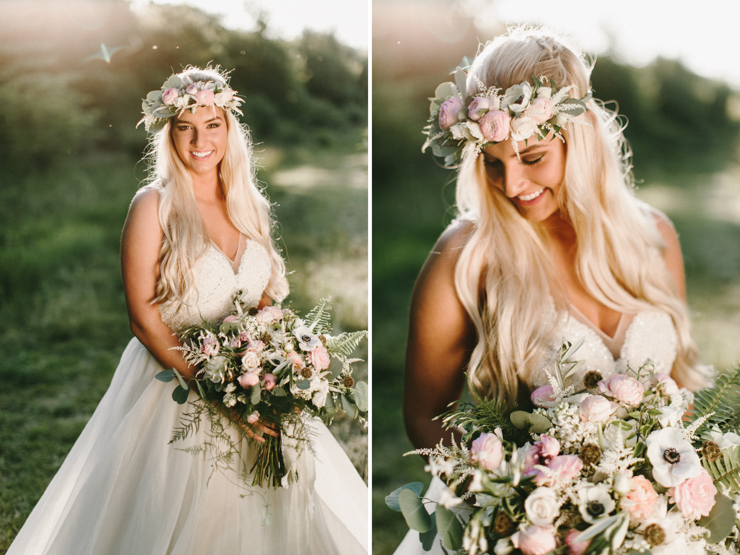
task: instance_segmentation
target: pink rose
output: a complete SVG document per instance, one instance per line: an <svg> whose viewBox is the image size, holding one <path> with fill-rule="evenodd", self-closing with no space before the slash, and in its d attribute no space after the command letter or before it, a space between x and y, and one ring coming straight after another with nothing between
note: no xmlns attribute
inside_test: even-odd
<svg viewBox="0 0 740 555"><path fill-rule="evenodd" d="M500 436L500 429L496 429L496 433L483 433L477 439L473 441L470 452L470 457L473 462L482 464L483 467L490 471L496 470L500 465L504 455L502 442Z"/></svg>
<svg viewBox="0 0 740 555"><path fill-rule="evenodd" d="M537 474L533 477L538 486L546 485L552 487L559 483L564 483L569 481L580 473L583 467L583 463L577 455L560 455L553 458L547 466L551 472L549 474L536 468Z"/></svg>
<svg viewBox="0 0 740 555"><path fill-rule="evenodd" d="M291 351L287 356L287 358L292 360L293 364L293 370L300 370L305 367L305 363L302 357L294 351Z"/></svg>
<svg viewBox="0 0 740 555"><path fill-rule="evenodd" d="M540 125L541 124L552 118L553 112L553 106L551 100L544 98L537 98L525 111L525 115L532 118L536 124Z"/></svg>
<svg viewBox="0 0 740 555"><path fill-rule="evenodd" d="M270 373L266 373L263 377L265 384L264 389L268 391L272 391L276 387L277 383L277 379L275 375Z"/></svg>
<svg viewBox="0 0 740 555"><path fill-rule="evenodd" d="M468 108L468 116L471 120L475 121L479 121L483 116L489 109L489 99L486 97L475 97L471 103Z"/></svg>
<svg viewBox="0 0 740 555"><path fill-rule="evenodd" d="M250 343L251 339L249 335L246 331L242 331L240 334L240 339L242 343Z"/></svg>
<svg viewBox="0 0 740 555"><path fill-rule="evenodd" d="M452 97L441 104L439 114L439 124L442 129L447 130L449 129L458 122L458 114L463 105L462 101L459 98Z"/></svg>
<svg viewBox="0 0 740 555"><path fill-rule="evenodd" d="M618 401L629 405L636 406L640 404L643 399L644 389L641 383L637 380L628 376L620 374L617 374L610 377L608 380L599 382L598 391L613 397Z"/></svg>
<svg viewBox="0 0 740 555"><path fill-rule="evenodd" d="M541 407L543 403L549 403L554 401L553 389L551 385L544 385L534 390L531 395L531 400L533 404L537 407Z"/></svg>
<svg viewBox="0 0 740 555"><path fill-rule="evenodd" d="M525 458L525 474L529 475L540 472L533 467L536 465L547 466L553 458L554 458L560 453L560 443L555 439L546 435L541 435L540 440L538 441L526 451Z"/></svg>
<svg viewBox="0 0 740 555"><path fill-rule="evenodd" d="M237 380L241 387L245 389L252 387L258 384L260 380L258 375L254 372L247 372L247 373L240 375Z"/></svg>
<svg viewBox="0 0 740 555"><path fill-rule="evenodd" d="M527 139L537 132L538 127L534 119L526 116L520 116L522 117L514 118L511 122L511 137L516 141L521 141Z"/></svg>
<svg viewBox="0 0 740 555"><path fill-rule="evenodd" d="M652 382L654 386L666 396L670 396L678 392L679 390L677 383L667 374L663 373L658 373L653 376Z"/></svg>
<svg viewBox="0 0 740 555"><path fill-rule="evenodd" d="M576 539L582 532L574 529L571 529L567 534L565 538L565 542L569 549L568 554L571 555L582 555L586 550L590 544L590 540L578 542Z"/></svg>
<svg viewBox="0 0 740 555"><path fill-rule="evenodd" d="M192 84L188 86L185 91L187 94L194 95L198 92L198 89L196 85Z"/></svg>
<svg viewBox="0 0 740 555"><path fill-rule="evenodd" d="M479 122L480 130L487 142L499 142L505 140L509 134L511 123L511 118L506 112L495 110L486 113Z"/></svg>
<svg viewBox="0 0 740 555"><path fill-rule="evenodd" d="M700 475L684 481L668 490L669 500L677 505L681 511L684 517L691 518L697 520L703 516L708 516L715 503L715 498L717 491L712 479L706 470L702 467Z"/></svg>
<svg viewBox="0 0 740 555"><path fill-rule="evenodd" d="M254 410L254 412L250 414L247 418L247 422L250 424L253 424L257 422L260 416L258 412Z"/></svg>
<svg viewBox="0 0 740 555"><path fill-rule="evenodd" d="M205 106L209 106L213 105L214 99L214 91L207 89L199 91L194 95L199 105Z"/></svg>
<svg viewBox="0 0 740 555"><path fill-rule="evenodd" d="M257 322L262 323L269 323L281 320L283 317L283 311L275 306L268 305L258 312L255 318Z"/></svg>
<svg viewBox="0 0 740 555"><path fill-rule="evenodd" d="M174 88L169 88L164 91L162 95L162 102L167 105L172 105L177 98L179 94L178 89Z"/></svg>
<svg viewBox="0 0 740 555"><path fill-rule="evenodd" d="M252 351L247 351L242 358L242 365L249 373L259 368L261 360L258 354Z"/></svg>
<svg viewBox="0 0 740 555"><path fill-rule="evenodd" d="M610 401L600 395L590 395L583 400L580 405L581 419L585 422L605 422L618 407L616 403Z"/></svg>
<svg viewBox="0 0 740 555"><path fill-rule="evenodd" d="M651 516L658 500L658 496L651 482L643 476L639 475L632 478L632 490L627 494L622 502L622 506L628 510L633 521L637 521L646 519Z"/></svg>
<svg viewBox="0 0 740 555"><path fill-rule="evenodd" d="M203 339L203 342L201 348L202 352L207 356L214 356L218 354L220 347L218 340L215 336L208 336Z"/></svg>
<svg viewBox="0 0 740 555"><path fill-rule="evenodd" d="M312 364L317 371L321 371L328 368L330 364L330 357L325 347L321 345L308 353L308 356Z"/></svg>
<svg viewBox="0 0 740 555"><path fill-rule="evenodd" d="M534 525L516 533L511 537L514 547L520 549L524 555L544 555L551 551L557 547L553 526L542 526Z"/></svg>

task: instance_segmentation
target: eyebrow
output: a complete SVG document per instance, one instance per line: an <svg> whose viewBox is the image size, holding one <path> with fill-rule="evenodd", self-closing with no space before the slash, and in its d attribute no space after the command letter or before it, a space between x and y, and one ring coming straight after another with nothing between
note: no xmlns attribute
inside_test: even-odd
<svg viewBox="0 0 740 555"><path fill-rule="evenodd" d="M529 153L536 152L537 150L546 148L546 145L542 144L538 142L519 151L519 155L524 155ZM500 159L492 155L484 150L482 153L484 157L488 159L498 160ZM516 157L515 153L512 157Z"/></svg>
<svg viewBox="0 0 740 555"><path fill-rule="evenodd" d="M221 117L220 116L216 116L216 117L210 119L203 123L207 124L212 122L216 120L220 120L223 121ZM180 119L179 119L176 124L186 123L192 125L193 123L188 120Z"/></svg>

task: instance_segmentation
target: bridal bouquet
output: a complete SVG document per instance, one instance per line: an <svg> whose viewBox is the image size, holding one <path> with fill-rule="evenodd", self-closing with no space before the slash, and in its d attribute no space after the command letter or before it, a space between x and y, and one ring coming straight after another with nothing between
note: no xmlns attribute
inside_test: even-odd
<svg viewBox="0 0 740 555"><path fill-rule="evenodd" d="M571 359L579 345L563 344L554 377L532 393L534 412L515 411L508 415L500 403L475 397L478 404L465 404L442 416L447 428L455 427L463 431L462 443L414 451L429 458L426 470L447 484L431 515L424 506L434 502L421 496L422 484L417 482L403 486L385 498L390 508L402 512L411 529L418 530L424 549L429 551L439 535L445 552L540 555L551 554L669 554L738 553L738 497L740 485L740 367L717 378L715 385L694 395L665 374L655 373L651 364L603 379L598 372L586 372L581 390L563 384L580 363Z"/></svg>
<svg viewBox="0 0 740 555"><path fill-rule="evenodd" d="M191 404L193 409L183 415L181 426L175 429L170 443L184 439L197 431L204 416L210 423L209 442L186 449L194 454L216 452L212 459L217 464L229 465L240 456L239 444L228 433L223 420L242 437L252 441L257 430L251 427L258 422L274 424L280 431L280 437L265 435L264 442L253 441L258 447L255 461L249 471L244 466L240 475L246 483L251 476L252 485L279 487L297 479L290 465L310 440L301 413L319 417L328 424L342 410L354 418L366 419L368 407L368 391L366 382L356 382L352 376L352 364L360 360L349 356L367 334L366 330L330 336L329 299L323 299L303 320L287 307L267 306L260 310L245 308L239 291L234 298L235 311L220 322L206 322L181 330L177 335L184 345L180 348L186 361L199 368L193 381L201 399ZM187 401L191 389L175 369L159 372L155 378L166 382L177 378L180 382L171 395L180 405Z"/></svg>

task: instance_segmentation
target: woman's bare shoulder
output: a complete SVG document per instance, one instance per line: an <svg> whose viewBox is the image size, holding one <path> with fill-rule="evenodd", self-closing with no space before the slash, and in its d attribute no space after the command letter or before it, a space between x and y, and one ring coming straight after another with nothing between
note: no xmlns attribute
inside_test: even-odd
<svg viewBox="0 0 740 555"><path fill-rule="evenodd" d="M133 234L139 239L144 239L150 237L158 242L161 235L158 214L160 192L156 188L148 187L144 187L138 191L132 200L124 226L123 234L125 238Z"/></svg>

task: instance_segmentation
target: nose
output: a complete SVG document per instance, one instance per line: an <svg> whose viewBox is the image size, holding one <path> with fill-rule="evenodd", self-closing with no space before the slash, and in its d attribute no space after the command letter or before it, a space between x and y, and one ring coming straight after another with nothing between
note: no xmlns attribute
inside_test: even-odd
<svg viewBox="0 0 740 555"><path fill-rule="evenodd" d="M194 127L191 140L191 144L195 147L197 148L199 144L199 139L201 136L201 134L197 128L198 127Z"/></svg>
<svg viewBox="0 0 740 555"><path fill-rule="evenodd" d="M522 168L520 164L514 163L508 164L503 173L502 179L503 191L508 198L513 198L524 192L527 186L528 182L524 174L524 168Z"/></svg>

